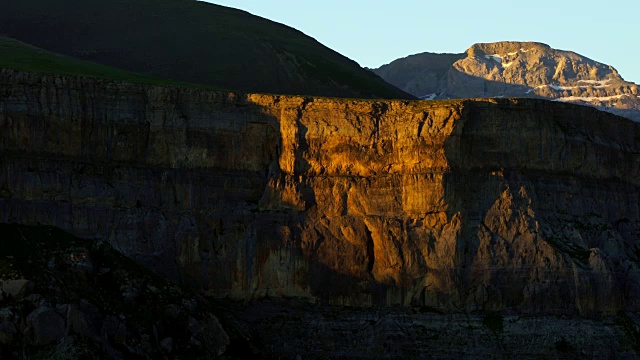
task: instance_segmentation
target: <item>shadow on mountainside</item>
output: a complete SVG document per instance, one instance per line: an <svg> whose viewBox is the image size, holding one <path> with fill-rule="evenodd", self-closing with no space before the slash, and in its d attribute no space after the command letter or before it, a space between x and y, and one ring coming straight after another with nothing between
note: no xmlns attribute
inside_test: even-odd
<svg viewBox="0 0 640 360"><path fill-rule="evenodd" d="M532 97L536 98L539 96L530 96L531 92L535 89L526 85L513 84L497 81L488 80L481 77L467 74L452 67L448 71L446 77L445 88L443 92L439 97L456 98L484 98L503 97L507 98L520 97Z"/></svg>
<svg viewBox="0 0 640 360"><path fill-rule="evenodd" d="M618 120L589 107L579 107L567 104L549 107L547 102L536 100L522 100L520 107L532 107L537 111L519 112L509 106L514 101L502 100L489 100L503 105L489 109L481 103L468 103L465 121L459 121L458 136L451 136L444 146L452 170L445 177L446 200L449 205L448 217L460 216L462 225L456 244L456 277L461 298L472 308L487 311L522 311L535 313L576 314L588 317L598 317L604 314L612 315L624 310L638 311L638 292L630 288L629 279L639 280L640 271L635 250L639 245L637 235L640 231L637 219L634 229L618 227L634 211L633 198L640 190L635 179L625 172L637 148L634 138L638 133L637 125L619 118L621 130L607 125L605 119ZM586 155L579 154L585 146L593 147L594 153ZM540 279L546 279L547 285L539 284ZM620 147L627 153L621 156ZM618 158L615 162L606 159Z"/></svg>

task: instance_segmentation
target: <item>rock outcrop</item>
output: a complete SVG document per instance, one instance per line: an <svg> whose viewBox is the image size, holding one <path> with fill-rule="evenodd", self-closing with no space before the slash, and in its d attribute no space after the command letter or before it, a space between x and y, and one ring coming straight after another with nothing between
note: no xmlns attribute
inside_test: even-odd
<svg viewBox="0 0 640 360"><path fill-rule="evenodd" d="M79 239L50 226L32 226L0 224L0 280L6 284L7 280L18 277L28 279L30 286L26 287L19 298L3 291L0 297L0 358L5 359L130 359L134 358L151 359L185 358L194 359L214 359L224 355L229 359L259 357L251 348L238 350L241 346L248 347L225 313L224 317L231 329L230 334L225 330L215 315L217 306L203 297L151 274L148 270L124 257L104 242ZM88 261L97 265L93 268L75 266ZM237 349L230 347L232 339Z"/></svg>
<svg viewBox="0 0 640 360"><path fill-rule="evenodd" d="M464 54L439 54L423 53L400 59L374 70L377 74L398 87L419 97L431 100L436 99L490 97L534 97L594 106L600 109L640 121L640 96L638 85L624 80L613 67L589 59L573 52L554 49L545 44L530 42L498 42L473 44Z"/></svg>
<svg viewBox="0 0 640 360"><path fill-rule="evenodd" d="M214 296L247 299L269 296L301 297L325 304L364 305L400 305L429 308L444 312L497 311L524 314L576 314L592 317L640 310L640 124L592 108L534 99L499 99L440 101L375 101L227 93L188 88L135 85L96 79L49 76L5 70L0 71L0 221L27 224L52 224L83 238L104 239L121 252L163 274L195 285Z"/></svg>

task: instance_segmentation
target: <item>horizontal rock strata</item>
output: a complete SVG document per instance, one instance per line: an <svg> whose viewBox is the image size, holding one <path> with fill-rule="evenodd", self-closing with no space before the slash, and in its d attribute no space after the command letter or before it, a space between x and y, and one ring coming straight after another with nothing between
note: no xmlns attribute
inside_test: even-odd
<svg viewBox="0 0 640 360"><path fill-rule="evenodd" d="M591 108L531 99L432 101L377 101L231 93L187 88L138 85L86 78L58 77L4 70L0 72L0 222L55 225L80 237L108 241L125 254L167 276L193 284L212 295L243 299L267 296L295 296L330 304L359 305L386 304L427 307L449 312L481 310L595 316L640 309L640 125Z"/></svg>

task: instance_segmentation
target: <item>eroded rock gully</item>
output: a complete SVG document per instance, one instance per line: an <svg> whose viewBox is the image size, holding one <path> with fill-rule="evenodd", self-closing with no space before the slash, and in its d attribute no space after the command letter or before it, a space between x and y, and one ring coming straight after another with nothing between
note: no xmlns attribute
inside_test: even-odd
<svg viewBox="0 0 640 360"><path fill-rule="evenodd" d="M503 311L524 314L576 314L591 316L640 311L640 125L591 108L530 99L432 101L376 101L230 93L196 89L137 85L96 79L46 76L2 69L0 74L0 220L6 222L55 225L80 237L106 240L125 254L167 276L195 285L214 296L248 300L268 296L302 297L325 304L354 305L400 305L429 308L444 312Z"/></svg>

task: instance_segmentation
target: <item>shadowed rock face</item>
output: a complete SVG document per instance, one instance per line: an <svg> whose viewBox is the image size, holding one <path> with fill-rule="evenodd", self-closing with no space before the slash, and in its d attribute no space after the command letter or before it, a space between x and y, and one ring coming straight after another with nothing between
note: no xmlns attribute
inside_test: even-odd
<svg viewBox="0 0 640 360"><path fill-rule="evenodd" d="M504 310L535 314L577 314L592 316L640 309L640 188L640 125L591 108L538 100L374 101L226 93L195 89L137 85L85 78L54 77L4 70L0 71L0 152L0 221L33 224L52 224L81 237L107 240L125 254L167 276L197 285L212 295L244 299L266 296L298 296L329 304L425 306L447 312Z"/></svg>
<svg viewBox="0 0 640 360"><path fill-rule="evenodd" d="M396 86L417 96L431 100L436 99L485 97L522 97L545 98L560 101L594 106L600 109L640 121L640 96L638 85L624 80L613 67L590 59L573 52L554 49L545 44L532 42L497 42L473 44L464 54L439 54L423 53L400 59L374 70L380 76Z"/></svg>
<svg viewBox="0 0 640 360"><path fill-rule="evenodd" d="M634 347L638 340L629 338L622 322L610 322L604 327L600 321L560 316L513 316L466 314L444 314L407 308L382 307L362 308L338 307L325 307L307 304L297 305L292 301L272 298L251 303L238 317L245 320L258 345L276 358L280 357L293 358L302 352L309 358L374 359L492 359L499 358L542 359L592 358L599 359L615 357L632 359L637 357L638 351Z"/></svg>

